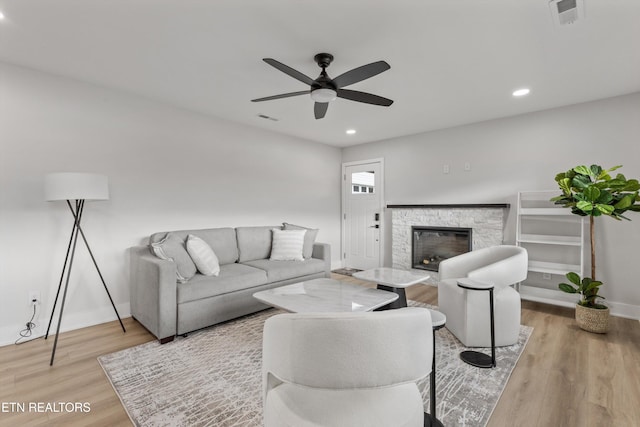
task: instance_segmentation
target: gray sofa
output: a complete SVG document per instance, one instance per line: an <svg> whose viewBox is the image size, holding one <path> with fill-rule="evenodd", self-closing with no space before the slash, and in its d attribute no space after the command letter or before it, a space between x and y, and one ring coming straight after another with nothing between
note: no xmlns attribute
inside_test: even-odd
<svg viewBox="0 0 640 427"><path fill-rule="evenodd" d="M161 259L152 253L149 246L138 246L130 248L130 295L132 316L159 339L161 343L169 342L176 336L268 308L252 297L254 292L315 278L330 277L330 248L328 244L308 242L311 256L301 261L273 261L269 259L272 241L272 229L282 227L261 226L257 227L221 228L197 230L183 230L170 232L184 240L191 234L200 237L212 248L219 260L220 272L218 276L205 276L198 273L183 283L178 283L176 277L177 266L175 262ZM162 241L169 232L163 232L150 235L149 245Z"/></svg>

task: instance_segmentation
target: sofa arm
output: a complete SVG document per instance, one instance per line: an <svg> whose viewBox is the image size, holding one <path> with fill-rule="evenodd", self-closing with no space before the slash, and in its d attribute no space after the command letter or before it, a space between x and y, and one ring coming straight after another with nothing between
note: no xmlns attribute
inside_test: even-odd
<svg viewBox="0 0 640 427"><path fill-rule="evenodd" d="M330 278L331 274L331 253L330 244L324 243L314 243L312 255L312 258L323 260L325 265L324 269L325 273L325 277Z"/></svg>
<svg viewBox="0 0 640 427"><path fill-rule="evenodd" d="M159 339L162 343L171 341L177 332L177 295L176 266L174 262L160 259L153 255L146 246L137 246L130 248L130 307L132 316Z"/></svg>

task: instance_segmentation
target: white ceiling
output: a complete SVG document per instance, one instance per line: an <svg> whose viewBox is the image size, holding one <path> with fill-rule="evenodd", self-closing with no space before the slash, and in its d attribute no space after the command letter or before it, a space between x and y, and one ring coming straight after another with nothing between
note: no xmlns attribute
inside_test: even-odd
<svg viewBox="0 0 640 427"><path fill-rule="evenodd" d="M200 113L336 146L345 146L556 107L640 91L640 0L586 0L586 20L561 28L554 26L547 0L182 0L0 0L5 19L0 22L0 60L127 91ZM265 57L272 57L316 79L320 71L312 57L319 52L331 52L336 58L327 71L333 77L363 64L386 59L392 69L348 88L392 98L395 104L387 108L339 99L331 103L325 119L314 120L312 99L302 96L260 103L249 102L254 98L308 89L305 85L261 61ZM510 92L524 86L531 88L530 96L514 99ZM276 122L257 117L260 113L280 119ZM357 128L357 135L344 134L347 128Z"/></svg>

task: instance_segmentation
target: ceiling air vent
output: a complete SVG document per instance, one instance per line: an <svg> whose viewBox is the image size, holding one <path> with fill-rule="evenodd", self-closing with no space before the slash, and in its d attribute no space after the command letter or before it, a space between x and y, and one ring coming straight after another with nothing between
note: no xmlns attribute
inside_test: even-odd
<svg viewBox="0 0 640 427"><path fill-rule="evenodd" d="M279 119L262 114L258 114L258 117L268 120L273 121L278 121Z"/></svg>
<svg viewBox="0 0 640 427"><path fill-rule="evenodd" d="M585 14L584 4L584 0L551 0L549 4L554 22L558 26L563 26L574 23L584 18Z"/></svg>

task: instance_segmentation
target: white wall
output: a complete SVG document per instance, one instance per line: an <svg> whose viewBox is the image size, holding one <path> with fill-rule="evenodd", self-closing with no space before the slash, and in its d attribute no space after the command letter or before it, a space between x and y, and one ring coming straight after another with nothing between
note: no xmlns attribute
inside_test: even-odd
<svg viewBox="0 0 640 427"><path fill-rule="evenodd" d="M605 167L624 164L620 172L631 178L640 178L640 93L453 128L351 147L343 150L343 162L382 157L385 159L385 195L389 204L470 203L494 203L507 202L512 204L505 234L507 242L513 243L515 239L515 198L518 191L556 189L554 175L578 164L600 164ZM636 264L638 247L640 240L640 215L630 212L631 222L619 222L606 218L598 219L596 227L598 278L606 281L602 292L618 311L640 318L640 285ZM385 265L391 265L390 227L388 222L385 228ZM450 174L443 174L444 164L450 165ZM471 163L471 171L464 171L464 162Z"/></svg>
<svg viewBox="0 0 640 427"><path fill-rule="evenodd" d="M43 198L43 176L48 172L70 171L103 173L109 176L111 197L110 201L86 203L83 227L121 315L129 316L128 267L126 248L141 243L153 232L189 228L254 225L274 225L286 221L320 228L318 240L332 245L334 263L339 263L340 231L340 175L341 151L336 148L224 122L108 89L0 63L0 345L13 342L29 318L28 291L39 290L43 302L38 319L40 333L46 328L58 283L73 218L65 204L45 202ZM84 247L79 245L62 325L64 330L116 319L107 297Z"/></svg>

